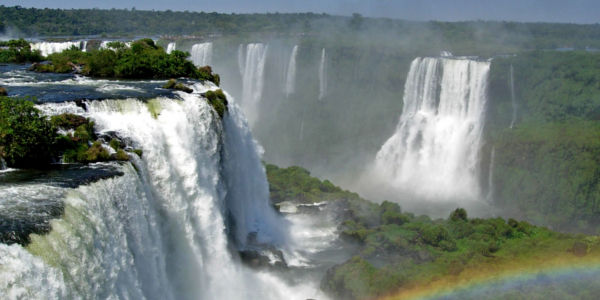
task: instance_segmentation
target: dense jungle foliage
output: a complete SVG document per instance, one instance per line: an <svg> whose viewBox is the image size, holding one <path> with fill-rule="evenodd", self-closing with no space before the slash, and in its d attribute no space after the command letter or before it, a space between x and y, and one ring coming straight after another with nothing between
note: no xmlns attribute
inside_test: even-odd
<svg viewBox="0 0 600 300"><path fill-rule="evenodd" d="M119 141L115 139L110 141L110 146L115 150L111 154L94 132L94 124L90 120L80 116L71 114L63 114L50 117L45 116L35 107L33 102L28 99L0 97L0 156L6 163L8 167L27 168L45 168L51 163L61 160L66 163L87 163L112 160L129 160L128 155ZM141 152L131 149L131 150L140 156ZM58 133L59 128L65 133Z"/></svg>
<svg viewBox="0 0 600 300"><path fill-rule="evenodd" d="M17 40L0 41L0 63L18 63L35 62L39 62L43 60L43 58L39 50L31 50L30 44L26 41L22 39Z"/></svg>
<svg viewBox="0 0 600 300"><path fill-rule="evenodd" d="M210 68L196 68L192 62L188 60L189 53L175 50L168 55L162 47L155 45L154 40L146 38L134 41L129 48L123 42L112 42L108 44L109 49L96 49L88 52L84 52L76 48L72 48L59 53L55 53L48 56L49 64L34 64L32 69L39 72L50 72L65 73L74 72L93 77L137 79L164 79L184 77L211 81L219 85L219 75L213 73Z"/></svg>
<svg viewBox="0 0 600 300"><path fill-rule="evenodd" d="M596 237L577 236L558 233L514 219L493 218L489 219L469 218L466 210L458 208L446 219L433 220L426 216L418 216L402 211L398 204L385 201L380 204L371 203L348 191L344 191L328 182L310 176L308 171L299 167L280 168L273 165L266 165L267 175L271 188L271 201L275 203L285 201L300 203L327 201L328 205L338 205L334 211L338 214L340 238L358 245L355 255L347 261L328 270L321 284L323 289L337 299L370 299L442 280L464 280L463 275L478 270L494 270L500 273L507 266L549 263L558 256L573 259L590 255L600 256L600 240ZM527 298L528 289L522 289L518 296ZM531 292L540 295L536 289Z"/></svg>
<svg viewBox="0 0 600 300"><path fill-rule="evenodd" d="M497 58L493 61L490 77L490 109L488 113L488 142L483 151L486 158L494 148L493 191L495 203L513 216L528 219L537 224L551 226L556 229L598 233L600 229L600 117L600 52L573 52L535 51L510 57ZM515 119L514 127L510 128L513 117L513 102ZM489 165L489 157L482 165ZM511 94L511 68L513 73Z"/></svg>
<svg viewBox="0 0 600 300"><path fill-rule="evenodd" d="M563 47L573 47L580 48L591 47L600 48L600 24L589 25L501 22L416 22L379 18L365 18L355 13L351 18L310 13L282 14L278 13L258 14L229 14L183 11L146 11L118 9L105 10L95 9L69 9L71 10L25 8L20 6L8 7L1 5L0 10L0 30L12 30L28 36L63 36L100 35L130 36L143 35L190 35L205 36L217 34L247 35L251 34L284 35L316 35L329 36L342 33L361 34L368 38L381 33L380 42L389 43L401 42L419 45L420 49L435 48L441 44L449 50L459 52L470 49L484 49L491 52L495 48L505 52L517 49L551 49Z"/></svg>

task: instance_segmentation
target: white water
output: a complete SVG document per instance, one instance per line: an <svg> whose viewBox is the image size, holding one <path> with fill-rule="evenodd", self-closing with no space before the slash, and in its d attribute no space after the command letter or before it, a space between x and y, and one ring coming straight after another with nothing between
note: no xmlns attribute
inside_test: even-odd
<svg viewBox="0 0 600 300"><path fill-rule="evenodd" d="M204 66L211 65L212 60L213 48L213 44L209 42L206 43L194 44L191 49L191 59L193 63L197 66Z"/></svg>
<svg viewBox="0 0 600 300"><path fill-rule="evenodd" d="M323 99L325 96L327 92L327 78L326 57L326 52L324 47L322 51L319 69L319 99Z"/></svg>
<svg viewBox="0 0 600 300"><path fill-rule="evenodd" d="M242 79L243 83L243 88L241 106L251 126L258 118L259 113L258 106L261 99L264 85L264 69L266 61L268 49L268 46L260 43L253 43L247 45Z"/></svg>
<svg viewBox="0 0 600 300"><path fill-rule="evenodd" d="M238 48L238 69L239 67L240 77L241 75L243 80L245 63L244 50L244 45L242 44L240 44Z"/></svg>
<svg viewBox="0 0 600 300"><path fill-rule="evenodd" d="M493 147L490 156L490 163L488 173L488 192L486 198L487 201L490 202L493 200L493 176L495 164L495 147Z"/></svg>
<svg viewBox="0 0 600 300"><path fill-rule="evenodd" d="M231 252L232 248L246 248L248 233L257 233L257 242L280 246L286 245L287 223L281 220L269 205L267 184L257 147L243 118L230 97L230 109L222 123L199 93L216 87L196 84L194 94L179 94L184 100L162 98L151 100L150 105L135 99L87 102L87 116L92 118L100 131L114 131L143 150L143 160L131 155L135 168L128 163L123 166L123 176L99 181L70 191L65 199L65 212L63 218L52 221L52 232L43 236L33 236L28 252L19 246L0 246L0 261L7 257L9 267L0 268L0 292L20 298L138 299L304 299L314 297L323 298L317 287L307 283L291 286L272 274L246 269ZM46 107L46 112L54 113L72 110L81 113L80 108L62 103L56 110ZM230 243L228 236L233 236L235 243Z"/></svg>
<svg viewBox="0 0 600 300"><path fill-rule="evenodd" d="M395 133L385 143L376 155L375 171L394 189L431 200L457 199L466 200L478 199L480 192L478 181L478 156L481 143L486 101L486 87L490 63L486 61L478 61L466 59L434 58L417 58L412 62L405 86L403 110Z"/></svg>
<svg viewBox="0 0 600 300"><path fill-rule="evenodd" d="M509 128L511 129L513 128L517 118L517 107L515 94L514 87L514 71L512 63L510 66L510 72L509 76L510 84L511 99L512 109L512 117L511 122Z"/></svg>
<svg viewBox="0 0 600 300"><path fill-rule="evenodd" d="M169 54L173 51L176 50L176 43L174 42L169 42L167 46L166 53Z"/></svg>
<svg viewBox="0 0 600 300"><path fill-rule="evenodd" d="M296 70L296 58L298 51L298 45L295 45L292 50L287 68L285 86L284 91L287 97L288 97L295 92Z"/></svg>
<svg viewBox="0 0 600 300"><path fill-rule="evenodd" d="M51 54L61 52L65 50L69 49L74 46L79 49L82 49L82 42L79 41L75 42L39 42L31 44L31 50L39 50L43 56L47 56Z"/></svg>

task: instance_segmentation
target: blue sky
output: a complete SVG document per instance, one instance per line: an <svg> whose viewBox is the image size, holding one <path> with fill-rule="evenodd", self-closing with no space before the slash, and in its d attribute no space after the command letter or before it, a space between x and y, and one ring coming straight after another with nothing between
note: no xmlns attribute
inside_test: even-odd
<svg viewBox="0 0 600 300"><path fill-rule="evenodd" d="M436 20L449 21L472 20L498 20L544 22L593 23L600 23L600 0L295 0L245 0L241 1L227 0L138 0L134 1L104 0L3 0L2 4L6 6L20 5L24 7L75 8L132 8L148 10L182 10L233 13L296 12L322 12L338 15L349 15L356 11L366 16L377 17L386 17L416 20Z"/></svg>

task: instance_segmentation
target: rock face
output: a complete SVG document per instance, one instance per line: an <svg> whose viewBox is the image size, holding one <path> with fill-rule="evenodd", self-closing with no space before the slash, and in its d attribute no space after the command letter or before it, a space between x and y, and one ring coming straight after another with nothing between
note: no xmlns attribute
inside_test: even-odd
<svg viewBox="0 0 600 300"><path fill-rule="evenodd" d="M0 87L0 96L7 96L8 94L6 89L2 87Z"/></svg>

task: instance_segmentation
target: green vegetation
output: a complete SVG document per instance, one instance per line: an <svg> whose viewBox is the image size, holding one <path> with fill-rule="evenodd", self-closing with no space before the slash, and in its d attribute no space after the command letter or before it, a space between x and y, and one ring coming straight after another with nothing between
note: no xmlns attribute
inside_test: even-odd
<svg viewBox="0 0 600 300"><path fill-rule="evenodd" d="M600 238L563 234L512 219L493 218L489 219L469 218L466 210L458 208L446 219L433 220L426 216L417 216L402 211L398 204L385 201L379 205L362 199L357 195L331 185L326 192L320 189L325 183L311 176L309 172L299 167L279 168L273 165L266 165L267 175L270 185L271 201L275 203L286 201L305 203L324 201L336 206L335 212L339 213L340 224L339 229L341 238L358 245L358 250L352 258L341 264L330 268L321 282L322 289L337 299L370 299L425 286L438 282L454 282L459 283L472 279L486 270L492 274L499 273L523 266L538 267L542 264L549 264L558 258L569 261L588 256L600 257Z"/></svg>
<svg viewBox="0 0 600 300"><path fill-rule="evenodd" d="M492 174L495 204L505 210L507 215L524 219L560 230L594 233L600 233L600 124L600 53L576 52L534 51L511 57L498 58L493 61L490 76L490 102L487 144L483 152L487 154L494 148L495 152L494 170ZM512 98L510 86L510 69L512 65L517 119L513 129L508 128L512 117ZM489 165L489 160L481 165Z"/></svg>
<svg viewBox="0 0 600 300"><path fill-rule="evenodd" d="M26 40L20 39L21 40L0 41L0 63L19 63L34 62L38 62L44 60L39 50L32 51L30 45Z"/></svg>
<svg viewBox="0 0 600 300"><path fill-rule="evenodd" d="M341 199L359 199L358 194L345 191L335 186L328 180L323 181L311 176L309 171L303 168L297 166L293 166L288 168L280 168L272 164L267 164L266 169L267 177L269 184L271 202L275 204L285 201L292 201L297 203L308 204L324 201L329 201Z"/></svg>
<svg viewBox="0 0 600 300"><path fill-rule="evenodd" d="M94 124L90 120L80 116L71 114L63 114L55 116L49 119L41 114L39 110L34 107L34 103L25 99L18 99L6 97L0 97L0 157L5 160L9 167L26 168L44 168L50 163L59 161L60 156L65 163L88 163L102 161L117 160L124 161L129 159L128 155L123 149L122 143L115 139L111 140L110 145L116 152L111 155L94 133ZM57 134L58 129L64 130L67 134ZM134 150L135 153L141 156L141 150Z"/></svg>
<svg viewBox="0 0 600 300"><path fill-rule="evenodd" d="M74 72L93 77L100 77L132 79L164 79L182 77L187 77L202 80L210 80L216 84L220 83L218 75L212 73L211 69L206 67L196 68L187 58L190 54L180 51L174 51L168 54L151 39L141 39L132 43L130 47L126 47L123 43L117 42L109 43L110 49L101 49L84 52L75 47L59 53L55 53L48 56L49 64L33 64L32 69L39 72L54 72L63 73Z"/></svg>
<svg viewBox="0 0 600 300"><path fill-rule="evenodd" d="M228 109L228 102L226 96L222 90L218 89L214 91L210 90L203 94L204 97L207 98L209 103L222 119L225 113Z"/></svg>
<svg viewBox="0 0 600 300"><path fill-rule="evenodd" d="M178 83L175 79L170 79L163 87L163 88L168 89L173 89L183 91L187 93L192 93L193 91L194 90L186 86L182 83Z"/></svg>
<svg viewBox="0 0 600 300"><path fill-rule="evenodd" d="M24 168L47 164L51 162L55 151L53 147L57 136L56 132L50 121L37 110L32 102L22 99L15 99L7 97L0 97L0 157L4 159L8 166Z"/></svg>

